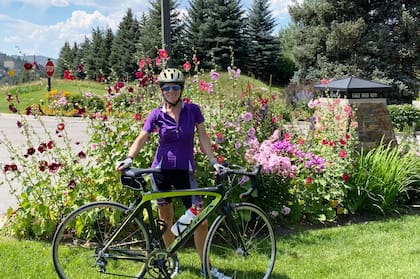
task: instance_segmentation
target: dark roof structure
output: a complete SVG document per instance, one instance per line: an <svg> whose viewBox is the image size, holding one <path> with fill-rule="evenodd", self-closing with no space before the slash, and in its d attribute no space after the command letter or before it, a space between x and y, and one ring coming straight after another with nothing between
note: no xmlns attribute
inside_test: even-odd
<svg viewBox="0 0 420 279"><path fill-rule="evenodd" d="M317 90L337 92L346 93L366 93L375 92L379 93L386 92L390 92L394 90L392 86L377 82L375 82L355 77L348 77L342 79L330 82L326 85L322 84L318 84L313 87Z"/></svg>

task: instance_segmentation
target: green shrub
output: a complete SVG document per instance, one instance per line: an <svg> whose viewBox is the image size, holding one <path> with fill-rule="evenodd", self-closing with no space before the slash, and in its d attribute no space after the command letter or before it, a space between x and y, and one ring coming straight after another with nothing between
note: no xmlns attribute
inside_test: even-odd
<svg viewBox="0 0 420 279"><path fill-rule="evenodd" d="M402 131L406 125L410 126L415 125L420 121L420 111L409 104L404 104L402 105L388 105L388 109L390 113L391 119L394 126L394 127L400 131Z"/></svg>
<svg viewBox="0 0 420 279"><path fill-rule="evenodd" d="M349 183L351 187L346 198L346 204L351 212L366 212L385 213L398 210L401 205L400 200L414 184L419 182L419 167L418 163L419 159L418 155L411 153L401 153L398 148L394 148L390 145L381 145L371 150L366 154L362 151L357 162L355 164L355 169Z"/></svg>

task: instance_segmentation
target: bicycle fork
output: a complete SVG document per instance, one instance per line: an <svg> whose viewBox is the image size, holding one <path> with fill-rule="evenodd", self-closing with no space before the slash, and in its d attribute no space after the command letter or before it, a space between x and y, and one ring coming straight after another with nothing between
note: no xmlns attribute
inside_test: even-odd
<svg viewBox="0 0 420 279"><path fill-rule="evenodd" d="M239 214L236 216L234 216L236 213L235 207L230 203L229 203L222 209L222 214L225 214L226 218L226 224L228 228L231 232L234 242L233 244L236 249L235 248L235 253L241 256L245 257L249 255L248 250L247 252L246 244L243 237L243 230L242 226L239 225L242 224L242 218Z"/></svg>

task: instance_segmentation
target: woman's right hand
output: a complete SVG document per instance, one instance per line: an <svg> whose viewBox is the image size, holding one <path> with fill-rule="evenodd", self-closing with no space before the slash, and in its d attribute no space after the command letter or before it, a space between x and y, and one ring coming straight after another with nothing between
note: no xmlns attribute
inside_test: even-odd
<svg viewBox="0 0 420 279"><path fill-rule="evenodd" d="M118 161L116 165L116 170L118 171L122 171L122 170L130 167L133 161L133 158L128 156L122 161Z"/></svg>

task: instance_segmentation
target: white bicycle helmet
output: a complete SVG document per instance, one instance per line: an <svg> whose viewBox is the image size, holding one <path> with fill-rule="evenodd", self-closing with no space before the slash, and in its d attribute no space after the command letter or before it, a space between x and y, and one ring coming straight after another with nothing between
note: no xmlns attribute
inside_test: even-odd
<svg viewBox="0 0 420 279"><path fill-rule="evenodd" d="M160 84L165 83L177 83L184 84L185 80L185 78L182 72L174 68L167 68L160 73L158 77L158 81Z"/></svg>

